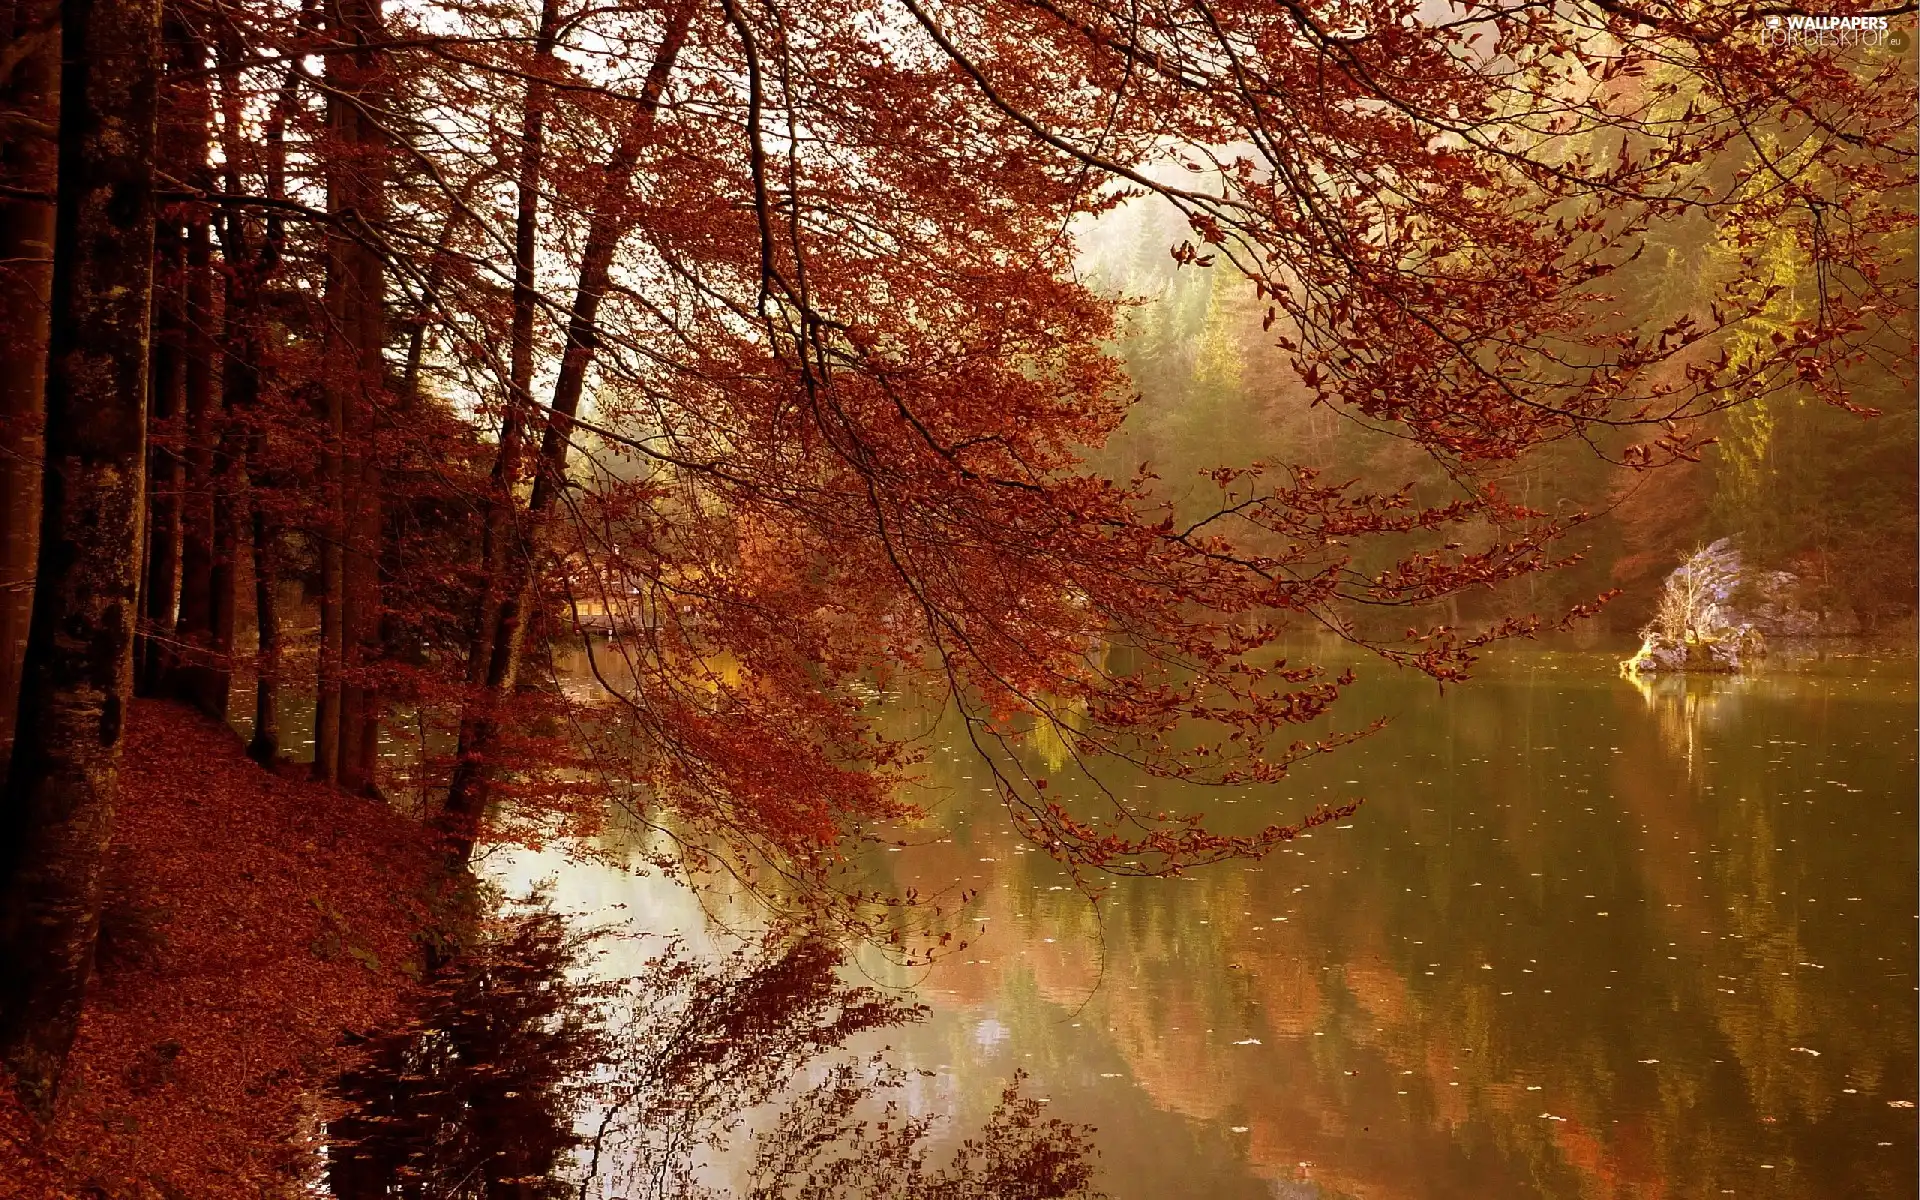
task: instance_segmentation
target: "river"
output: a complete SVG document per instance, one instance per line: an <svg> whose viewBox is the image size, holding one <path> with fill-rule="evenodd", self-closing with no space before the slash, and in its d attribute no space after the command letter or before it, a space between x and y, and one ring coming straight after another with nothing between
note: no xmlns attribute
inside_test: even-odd
<svg viewBox="0 0 1920 1200"><path fill-rule="evenodd" d="M1378 664L1365 670L1335 719L1388 716L1386 730L1332 757L1308 762L1269 794L1214 808L1229 824L1296 818L1322 800L1365 798L1353 819L1318 829L1262 862L1205 868L1183 879L1118 881L1093 904L1052 861L1014 837L970 748L935 733L928 822L908 849L874 852L872 874L895 887L978 889L954 920L971 944L928 968L908 969L865 947L844 971L929 1007L925 1021L860 1037L846 1048L918 1071L905 1096L948 1142L980 1125L1017 1069L1050 1116L1095 1126L1100 1189L1119 1200L1165 1197L1912 1197L1916 1188L1916 700L1911 656L1825 650L1747 677L1629 682L1615 670L1620 653L1536 650L1494 658L1470 684L1445 689ZM489 867L512 889L546 876L561 909L722 950L731 936L680 886L548 852L495 855ZM1108 776L1162 808L1189 809L1194 799L1138 777ZM740 1151L718 1152L707 1168L715 1182L737 1175Z"/></svg>

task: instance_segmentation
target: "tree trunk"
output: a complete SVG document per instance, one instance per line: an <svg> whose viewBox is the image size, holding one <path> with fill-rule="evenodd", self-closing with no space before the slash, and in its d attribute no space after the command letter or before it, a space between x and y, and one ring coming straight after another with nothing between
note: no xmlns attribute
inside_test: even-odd
<svg viewBox="0 0 1920 1200"><path fill-rule="evenodd" d="M229 708L236 607L236 563L244 490L244 454L240 433L227 413L221 375L216 362L221 352L213 333L221 317L216 309L209 214L201 205L189 220L187 296L188 300L187 369L189 402L206 414L207 436L213 444L208 482L211 493L211 554L208 566L209 617L201 666L194 675L194 703L206 714L225 722ZM202 124L189 179L195 187L210 190L213 182L207 169L207 127Z"/></svg>
<svg viewBox="0 0 1920 1200"><path fill-rule="evenodd" d="M524 613L531 600L545 524L565 479L568 441L596 344L597 309L608 285L613 257L630 222L625 201L640 154L650 138L664 90L692 19L691 0L676 0L633 118L603 176L602 191L589 226L563 354L530 498L518 538L513 536L514 485L521 439L519 408L530 405L531 319L530 287L526 298L528 366L523 380L516 360L511 369L509 404L496 465L488 522L488 572L467 674L481 692L463 708L456 767L449 789L444 824L457 854L470 852L476 824L490 796L497 729L494 710L515 687L524 640ZM535 210L523 170L516 249L530 269ZM538 154L539 124L530 121L542 102L530 85L528 100L530 140L525 153ZM519 335L521 290L516 269L515 335Z"/></svg>
<svg viewBox="0 0 1920 1200"><path fill-rule="evenodd" d="M193 268L193 210L187 203L161 204L156 215L156 251L149 387L149 433L146 542L142 595L143 629L136 639L135 684L138 695L181 690L192 680L199 659L179 654L182 635L202 641L207 624L207 532L205 523L182 517L190 486L195 501L203 504L207 491L204 460L197 457L189 470L189 452L205 387L191 388L192 320L189 279ZM204 162L207 119L204 84L194 75L196 38L178 14L164 14L161 29L167 76L185 76L189 81L163 90L157 136L159 161L170 164L192 164L197 149ZM184 623L178 613L183 574L190 577Z"/></svg>
<svg viewBox="0 0 1920 1200"><path fill-rule="evenodd" d="M216 719L226 719L233 616L233 535L230 514L223 510L230 497L226 424L215 361L218 353L210 212L206 204L188 201L178 207L185 243L180 289L182 295L180 357L187 439L182 520L180 606L175 630L182 647L178 665L170 672L169 689ZM163 131L166 162L192 189L211 190L213 182L209 162L212 122L211 98L205 75L207 49L200 31L176 15L165 28L171 61L178 64L185 78L172 92Z"/></svg>
<svg viewBox="0 0 1920 1200"><path fill-rule="evenodd" d="M223 646L220 625L231 620L231 552L227 551L224 594L219 502L222 492L222 467L217 447L224 433L216 373L210 215L205 204L188 202L176 207L184 234L184 261L180 279L180 371L185 423L184 488L180 507L181 533L179 610L175 625L179 660L168 672L167 689L213 716L224 719L226 708L224 678L231 634ZM208 166L212 112L204 71L206 56L200 33L176 16L166 29L170 58L188 77L171 94L166 127L166 162L192 186L205 189L211 182ZM175 302L162 292L159 303L164 312Z"/></svg>
<svg viewBox="0 0 1920 1200"><path fill-rule="evenodd" d="M21 120L0 142L0 213L0 773L11 746L29 621L39 527L49 298L52 272L59 52L57 5L46 0L16 0L0 4L0 39L25 50L8 79L0 79L0 109L19 114Z"/></svg>
<svg viewBox="0 0 1920 1200"><path fill-rule="evenodd" d="M376 446L376 416L385 385L385 273L380 251L372 242L386 216L386 135L379 122L387 110L380 0L346 0L337 6L333 40L356 49L328 58L333 93L329 123L337 142L329 182L329 209L342 219L329 238L329 337L334 344L328 402L329 430L339 440L323 465L329 470L333 550L323 557L327 599L333 600L331 618L323 600L323 649L334 676L327 684L326 745L316 730L316 773L356 792L371 787L379 705L367 678L379 647L380 470ZM322 755L331 757L330 767L319 766Z"/></svg>
<svg viewBox="0 0 1920 1200"><path fill-rule="evenodd" d="M50 1118L91 969L131 675L140 558L149 326L154 242L153 188L159 10L154 0L62 0L61 112L48 382L43 509L34 607L25 659L19 726L0 822L0 1050L30 1111Z"/></svg>
<svg viewBox="0 0 1920 1200"><path fill-rule="evenodd" d="M525 432L533 402L531 392L537 295L535 288L540 183L543 169L545 113L548 89L542 77L552 64L558 28L558 0L544 0L523 114L522 153L518 175L508 392L483 522L482 574L483 600L468 654L467 679L472 687L485 685L502 590L508 583L506 561L515 531L516 491L522 475Z"/></svg>
<svg viewBox="0 0 1920 1200"><path fill-rule="evenodd" d="M337 777L340 737L340 713L342 566L341 547L343 538L341 441L344 412L341 389L330 380L319 389L326 427L321 462L323 520L318 539L321 583L319 602L319 634L312 776L316 781L333 782Z"/></svg>
<svg viewBox="0 0 1920 1200"><path fill-rule="evenodd" d="M224 313L225 345L222 389L231 428L231 448L236 460L230 464L227 486L231 489L229 524L247 524L252 557L257 642L253 731L246 753L262 766L271 766L280 751L278 676L281 649L276 589L278 582L277 531L261 498L267 436L260 406L260 373L265 354L266 327L261 294L265 274L272 269L275 250L263 250L257 259L249 248L242 214L234 213L227 218L230 228L223 242L230 269Z"/></svg>
<svg viewBox="0 0 1920 1200"><path fill-rule="evenodd" d="M279 719L278 686L281 646L276 589L278 582L278 558L275 548L277 535L266 518L261 505L256 502L251 507L251 535L255 581L256 624L258 635L253 731L246 751L249 757L263 766L271 767L279 756L281 737Z"/></svg>
<svg viewBox="0 0 1920 1200"><path fill-rule="evenodd" d="M185 312L186 230L174 213L164 213L156 223L155 287L150 348L149 441L145 556L142 597L143 630L136 640L135 685L139 695L156 694L175 663L176 613L181 567L181 502L185 475L183 455L186 405ZM164 130L160 136L164 159L178 154L177 139Z"/></svg>
<svg viewBox="0 0 1920 1200"><path fill-rule="evenodd" d="M253 729L246 754L262 766L272 767L281 750L279 691L281 640L277 589L280 583L278 545L280 531L264 500L267 484L267 426L261 409L262 371L270 347L266 289L279 264L284 238L284 222L278 211L269 211L259 249L253 248L246 214L232 210L221 227L223 255L229 267L224 318L227 331L222 393L236 430L244 427L244 496L253 562L257 640ZM274 199L283 198L285 189L285 126L296 97L297 74L289 71L266 127L265 194ZM223 130L227 191L236 194L243 192L240 164L246 157L240 99L232 89L225 89ZM231 32L219 44L223 67L231 68L247 59L246 49Z"/></svg>
<svg viewBox="0 0 1920 1200"><path fill-rule="evenodd" d="M213 514L214 436L206 390L186 387L183 354L181 423L183 479L179 509L181 532L179 599L174 625L176 662L168 669L167 687L182 698L197 703L202 690L195 678L202 668L204 648L211 639L213 620L214 519ZM164 295L159 306L162 313L169 306ZM164 325L158 331L163 338L168 333Z"/></svg>

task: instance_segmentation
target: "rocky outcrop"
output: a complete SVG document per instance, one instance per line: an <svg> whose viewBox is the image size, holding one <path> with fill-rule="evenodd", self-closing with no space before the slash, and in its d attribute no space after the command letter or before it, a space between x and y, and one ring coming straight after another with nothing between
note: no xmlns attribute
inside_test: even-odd
<svg viewBox="0 0 1920 1200"><path fill-rule="evenodd" d="M1643 630L1640 651L1620 665L1630 674L1673 672L1738 672L1767 655L1768 640L1852 633L1851 622L1802 607L1798 602L1801 580L1785 571L1749 571L1731 539L1722 539L1695 552L1665 580L1653 619Z"/></svg>
<svg viewBox="0 0 1920 1200"><path fill-rule="evenodd" d="M1851 611L1825 612L1803 607L1798 603L1804 581L1792 573L1784 571L1755 572L1747 586L1752 601L1746 611L1748 621L1769 638L1775 639L1850 636L1860 633L1858 618Z"/></svg>

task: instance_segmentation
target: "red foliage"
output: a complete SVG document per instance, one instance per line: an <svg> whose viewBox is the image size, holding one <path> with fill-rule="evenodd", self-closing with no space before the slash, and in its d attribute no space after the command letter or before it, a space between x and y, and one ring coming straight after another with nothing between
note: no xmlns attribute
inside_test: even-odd
<svg viewBox="0 0 1920 1200"><path fill-rule="evenodd" d="M393 1022L414 985L406 972L425 903L412 901L438 862L420 827L374 802L269 774L246 759L230 730L172 704L140 703L129 721L108 907L96 977L56 1121L38 1140L7 1089L0 1089L0 1172L8 1200L66 1197L97 1187L114 1196L255 1197L284 1190L310 1165L298 1140L318 1118L315 1096L351 1056L341 1037Z"/></svg>
<svg viewBox="0 0 1920 1200"><path fill-rule="evenodd" d="M858 698L881 679L961 710L1022 830L1076 867L1153 872L1271 848L1292 830L1219 838L1198 822L1111 807L1070 813L1002 745L1042 725L1077 758L1117 754L1159 777L1261 786L1344 740L1304 737L1348 682L1274 657L1285 623L1329 629L1444 681L1462 677L1484 644L1533 632L1533 618L1420 628L1422 608L1565 562L1550 548L1580 514L1532 511L1499 494L1496 474L1544 444L1578 441L1635 470L1692 459L1704 415L1802 382L1844 407L1843 372L1911 307L1890 269L1908 214L1910 93L1896 64L1778 55L1736 13L1682 0L1465 7L1444 21L1413 0L1344 4L945 0L495 6L447 0L365 5L318 23L310 6L257 0L220 12L212 86L234 118L220 187L189 198L278 248L267 285L253 493L287 575L306 574L362 641L321 654L320 683L459 727L450 804L466 837L493 797L564 773L510 726L541 649L583 618L617 629L616 722L594 752L652 819L798 875L844 859L844 840L901 817L918 750ZM1224 272L1263 309L1275 355L1317 402L1431 455L1457 487L1425 496L1393 479L1332 479L1295 460L1214 473L1204 503L1161 485L1151 466L1111 479L1086 459L1121 427L1132 396L1110 346L1122 300L1097 293L1078 272L1076 233L1117 205L1142 198L1177 210L1192 236L1171 250L1183 267ZM1691 312L1635 320L1632 266L1654 236L1708 224L1727 245L1726 275ZM1819 301L1740 352L1770 310L1776 242L1793 246ZM340 352L333 317L348 308L390 333L384 373ZM348 525L343 455L379 480L380 519ZM341 119L340 87L394 109L376 136ZM382 257L365 296L340 291L347 241ZM1406 638L1367 637L1356 614L1404 612ZM353 383L365 430L320 410Z"/></svg>

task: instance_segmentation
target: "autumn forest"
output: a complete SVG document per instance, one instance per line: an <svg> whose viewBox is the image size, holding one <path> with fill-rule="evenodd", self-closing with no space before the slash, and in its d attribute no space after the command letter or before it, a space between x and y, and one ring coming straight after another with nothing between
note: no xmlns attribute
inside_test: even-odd
<svg viewBox="0 0 1920 1200"><path fill-rule="evenodd" d="M1912 1194L1916 509L1913 4L1437 0L0 0L0 1196L122 1198L1508 1196Z"/></svg>

